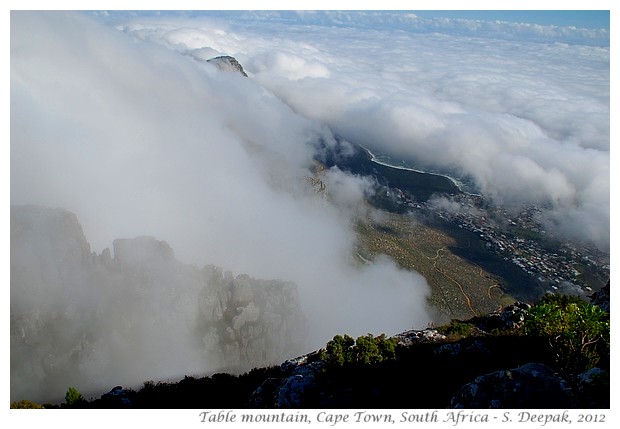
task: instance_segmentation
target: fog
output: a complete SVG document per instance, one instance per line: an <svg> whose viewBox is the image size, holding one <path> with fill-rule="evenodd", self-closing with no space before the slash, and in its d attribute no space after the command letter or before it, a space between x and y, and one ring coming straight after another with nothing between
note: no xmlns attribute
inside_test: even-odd
<svg viewBox="0 0 620 429"><path fill-rule="evenodd" d="M118 238L150 236L168 243L179 263L200 267L211 263L238 275L295 282L308 327L304 352L315 350L336 334L393 333L426 326L433 319L426 305L427 283L418 273L400 270L388 257L365 264L355 256L354 218L381 216L362 202L373 188L369 179L355 177L334 168L320 175L328 194L317 193L310 182L317 141L332 142L335 135L416 166L448 174L473 184L482 195L517 211L525 204L539 204L546 229L565 239L591 241L603 250L610 250L610 55L608 31L496 22L420 18L411 14L334 11L297 13L225 12L155 16L129 13L11 12L10 204L60 207L75 214L92 252L100 254ZM90 311L125 317L133 330L121 333L115 323L90 326L103 353L80 363L80 371L94 373L90 386L122 383L127 375L165 377L218 370L220 362L205 360L182 327L194 322L195 315L176 310L153 317L154 308L161 313L162 295L184 296L191 302L199 291L185 282L162 283L142 302L106 284L44 283L11 284L11 318L36 314L43 325L59 301L70 306L68 330L94 321L81 318ZM234 55L250 76L221 72L204 60L220 55ZM60 367L39 391L64 395L66 377L74 368ZM62 342L60 336L34 345L42 356ZM19 253L22 266L43 264L37 257ZM448 200L435 198L434 203L448 211L452 206ZM12 400L26 389L12 386Z"/></svg>
<svg viewBox="0 0 620 429"><path fill-rule="evenodd" d="M361 202L370 189L369 181L332 169L322 177L330 193L326 198L309 187L315 142L334 140L330 130L317 119L301 116L255 79L219 71L198 57L222 52L226 43L214 43L217 30L202 38L181 28L165 27L166 36L196 43L194 56L139 37L110 25L104 24L83 14L67 12L11 12L11 204L56 207L75 213L91 251L99 255L117 239L149 235L169 244L179 262L200 267L209 263L253 278L290 280L297 285L300 303L308 323L307 351L320 347L335 334L395 333L425 326L432 320L426 306L427 283L418 273L402 271L388 258L379 258L368 266L355 259L353 215L369 215ZM101 353L79 367L107 377L98 381L106 388L140 362L140 374L183 375L183 364L194 372L218 370L215 362L197 362L177 348L192 343L181 328L191 321L175 308L158 305L157 294L185 294L183 281L152 289L146 306L133 301L132 295L110 298L106 283L85 285L77 281L65 287L60 280L46 286L44 277L39 287L11 283L11 317L35 315L43 328L59 300L70 307L64 330L32 346L41 357L58 350L69 333L93 320L80 318L84 313L119 315L119 298L127 312L121 316L132 326L131 332L109 332L110 326L88 326L89 332L100 340ZM64 367L40 379L42 387L12 385L11 396L30 391L30 399L43 401L42 392L62 396L68 386L64 377L76 368ZM301 75L324 76L325 68L302 58L297 64L284 54L263 52L262 60L266 68L284 64ZM19 253L20 267L41 264L40 247L35 254ZM162 328L157 325L171 318L177 321ZM257 72L258 58L247 62ZM37 380L36 373L22 382ZM190 300L196 292L188 289Z"/></svg>
<svg viewBox="0 0 620 429"><path fill-rule="evenodd" d="M237 57L251 77L306 117L317 119L348 140L362 144L376 152L405 160L419 168L444 172L473 183L480 193L513 210L531 203L544 208L542 219L549 231L564 239L592 242L605 252L609 250L610 222L610 55L608 31L504 22L486 22L443 18L423 19L411 14L386 12L322 11L318 12L213 12L204 17L117 18L117 27L142 40L149 40L188 54L207 48Z"/></svg>

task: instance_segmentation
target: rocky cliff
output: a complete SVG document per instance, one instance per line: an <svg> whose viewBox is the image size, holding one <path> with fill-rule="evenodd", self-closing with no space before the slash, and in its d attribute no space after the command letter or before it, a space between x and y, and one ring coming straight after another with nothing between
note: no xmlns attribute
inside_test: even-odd
<svg viewBox="0 0 620 429"><path fill-rule="evenodd" d="M20 206L11 209L11 398L48 401L62 396L68 384L81 386L82 391L95 393L112 383L141 383L145 380L179 376L187 373L202 374L221 369L237 372L282 361L303 351L305 321L299 303L296 286L292 283L278 280L258 280L245 275L236 275L214 266L197 267L184 264L175 259L173 250L167 243L148 237L114 240L112 251L107 249L100 254L93 253L76 216L65 210L31 206Z"/></svg>

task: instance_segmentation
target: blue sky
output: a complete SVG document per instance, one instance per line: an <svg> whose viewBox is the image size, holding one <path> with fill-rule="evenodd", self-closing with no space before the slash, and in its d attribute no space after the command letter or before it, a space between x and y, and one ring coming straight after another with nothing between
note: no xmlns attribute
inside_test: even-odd
<svg viewBox="0 0 620 429"><path fill-rule="evenodd" d="M412 12L423 18L443 18L493 21L497 20L506 22L561 26L572 26L580 28L599 29L610 29L610 10L412 10L407 12ZM228 15L228 11L209 11L205 10L204 13L211 14L221 14ZM143 15L151 15L155 11L143 10ZM167 13L176 14L180 11L174 11L160 12L166 14Z"/></svg>
<svg viewBox="0 0 620 429"><path fill-rule="evenodd" d="M442 33L455 35L550 43L583 44L593 46L609 46L610 12L605 10L405 10L358 10L320 9L315 10L310 9L290 10L253 10L249 9L227 10L214 10L116 11L104 16L97 12L93 13L104 19L122 21L131 17L165 16L172 17L209 17L228 21L234 25L245 25L261 27L280 25L306 25L388 31L398 30L419 33Z"/></svg>
<svg viewBox="0 0 620 429"><path fill-rule="evenodd" d="M567 26L574 26L579 28L602 29L610 30L610 14L608 10L442 10L434 11L429 10L425 11L414 11L418 16L426 18L435 18L439 17L480 20L496 20L544 25Z"/></svg>

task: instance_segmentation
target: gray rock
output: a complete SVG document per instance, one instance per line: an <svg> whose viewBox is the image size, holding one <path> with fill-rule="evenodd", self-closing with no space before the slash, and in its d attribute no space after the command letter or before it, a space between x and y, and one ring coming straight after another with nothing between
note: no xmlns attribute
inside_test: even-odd
<svg viewBox="0 0 620 429"><path fill-rule="evenodd" d="M268 378L252 395L250 401L250 405L255 407L288 408L296 408L303 407L307 390L315 386L315 382L316 376L323 366L323 362L319 360L314 360L318 355L317 351L307 355L285 361L280 367L286 375L282 378Z"/></svg>
<svg viewBox="0 0 620 429"><path fill-rule="evenodd" d="M530 304L523 302L516 302L507 306L496 312L491 313L485 316L476 318L472 320L475 325L479 330L490 333L496 330L501 331L517 329L523 326L527 312L531 308Z"/></svg>
<svg viewBox="0 0 620 429"><path fill-rule="evenodd" d="M450 408L476 408L480 409L491 408L570 408L573 404L573 397L564 380L553 372L548 366L538 363L528 363L520 367L508 370L502 370L481 376L462 387L451 400Z"/></svg>
<svg viewBox="0 0 620 429"><path fill-rule="evenodd" d="M237 72L241 74L245 77L248 77L244 70L242 66L234 57L230 56L219 56L214 58L208 59L207 62L216 66L219 70L227 72Z"/></svg>
<svg viewBox="0 0 620 429"><path fill-rule="evenodd" d="M610 374L606 371L598 367L594 367L582 373L577 376L574 388L575 395L578 399L578 408L609 408L610 404L609 396L610 392Z"/></svg>
<svg viewBox="0 0 620 429"><path fill-rule="evenodd" d="M476 339L471 342L458 342L442 344L435 350L435 354L439 357L446 357L451 359L456 358L461 358L470 360L473 359L488 359L492 353L488 349L485 342L479 339Z"/></svg>
<svg viewBox="0 0 620 429"><path fill-rule="evenodd" d="M400 345L405 346L409 346L415 343L424 342L440 342L446 339L446 336L445 336L434 329L425 329L421 330L411 330L395 335L395 337Z"/></svg>
<svg viewBox="0 0 620 429"><path fill-rule="evenodd" d="M522 302L517 302L502 309L500 313L500 318L501 324L500 329L517 329L523 326L527 312L531 308L530 304Z"/></svg>

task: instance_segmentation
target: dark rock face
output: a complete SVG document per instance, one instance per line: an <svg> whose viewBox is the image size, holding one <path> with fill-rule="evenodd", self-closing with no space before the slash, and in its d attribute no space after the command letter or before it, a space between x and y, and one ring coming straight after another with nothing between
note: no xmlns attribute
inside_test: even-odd
<svg viewBox="0 0 620 429"><path fill-rule="evenodd" d="M132 405L131 399L128 397L130 393L127 389L123 389L122 386L116 386L106 394L102 395L101 399L102 403L106 404L110 408L130 408Z"/></svg>
<svg viewBox="0 0 620 429"><path fill-rule="evenodd" d="M564 380L555 374L552 369L545 365L537 363L528 363L520 367L508 370L502 370L478 377L470 383L466 384L451 400L450 408L567 408L573 406L573 398Z"/></svg>
<svg viewBox="0 0 620 429"><path fill-rule="evenodd" d="M281 378L268 378L251 395L248 405L252 407L261 408L296 408L303 407L309 394L316 386L317 380L317 375L323 366L323 362L318 359L318 352L313 354L304 356L284 362L280 367L282 374L286 374Z"/></svg>
<svg viewBox="0 0 620 429"><path fill-rule="evenodd" d="M607 284L602 288L591 296L591 302L606 312L610 312L610 281L608 280Z"/></svg>
<svg viewBox="0 0 620 429"><path fill-rule="evenodd" d="M244 77L248 77L244 70L242 66L234 57L230 56L220 56L207 60L207 62L214 65L220 70L227 72L236 72L241 73Z"/></svg>
<svg viewBox="0 0 620 429"><path fill-rule="evenodd" d="M499 311L490 314L481 318L476 318L473 320L476 327L485 332L491 332L495 330L501 331L517 329L523 326L527 312L531 308L530 304L522 302L516 302L503 308Z"/></svg>

